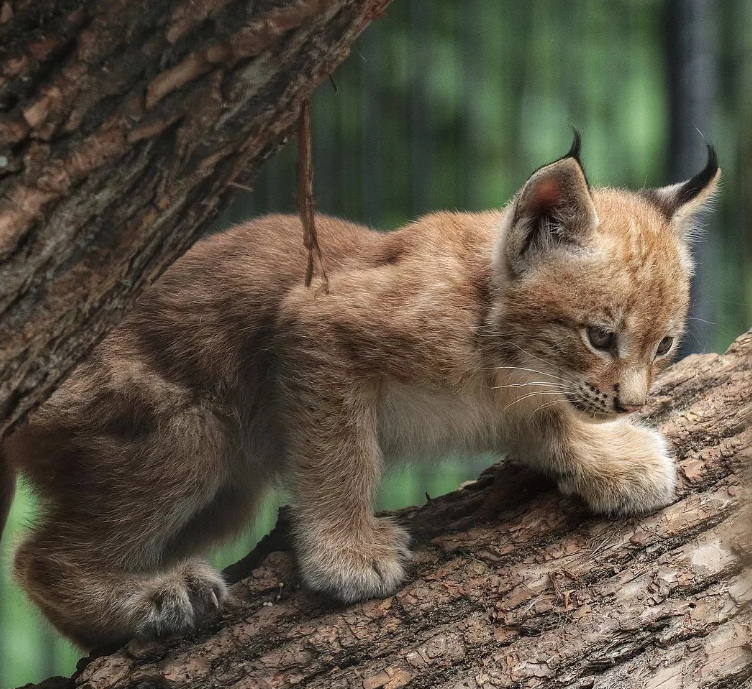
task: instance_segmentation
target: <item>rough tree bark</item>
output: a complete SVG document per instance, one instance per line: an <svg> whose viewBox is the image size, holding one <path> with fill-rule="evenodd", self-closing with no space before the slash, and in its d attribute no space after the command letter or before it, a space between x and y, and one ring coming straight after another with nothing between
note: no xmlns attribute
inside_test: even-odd
<svg viewBox="0 0 752 689"><path fill-rule="evenodd" d="M228 199L227 184L236 179L248 183L262 164L284 141L296 119L301 103L347 54L351 43L361 30L383 11L389 0L0 0L0 437L9 431L36 405L42 402L120 316L141 290L198 238Z"/></svg>
<svg viewBox="0 0 752 689"><path fill-rule="evenodd" d="M415 536L415 553L410 580L394 597L341 608L298 588L293 562L285 551L284 525L227 573L238 581L224 615L187 638L158 642L133 642L113 654L83 660L74 678L52 680L45 689L196 689L230 687L237 689L304 687L327 689L488 689L492 687L562 689L735 689L752 686L752 582L745 564L749 552L742 476L752 457L752 330L738 339L724 355L691 356L663 374L645 417L660 427L674 448L683 481L675 504L645 518L611 519L591 516L579 502L562 497L543 481L510 462L496 465L456 492L398 514Z"/></svg>

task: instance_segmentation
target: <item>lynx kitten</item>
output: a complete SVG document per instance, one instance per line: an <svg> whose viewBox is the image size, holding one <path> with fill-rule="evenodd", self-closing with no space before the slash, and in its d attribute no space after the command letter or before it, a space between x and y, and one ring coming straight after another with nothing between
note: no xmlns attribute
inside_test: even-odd
<svg viewBox="0 0 752 689"><path fill-rule="evenodd" d="M712 147L704 170L684 184L639 192L590 188L579 160L579 136L568 155L534 172L507 208L479 213L434 213L386 235L339 219L318 217L318 229L330 281L328 296L303 286L306 263L298 217L271 215L199 242L144 294L132 312L4 448L5 476L18 469L28 478L40 497L41 515L15 556L16 579L59 630L84 647L122 641L136 634L171 634L191 628L227 596L222 577L195 554L241 530L251 519L266 486L282 481L294 495L296 553L303 582L344 602L388 595L400 586L409 554L407 534L395 523L373 515L373 496L383 467L398 460L447 452L506 451L555 478L564 493L579 495L596 512L628 514L655 510L671 501L676 480L674 466L661 435L628 419L645 401L654 373L675 349L684 327L692 268L689 246L694 217L712 195L720 173ZM6 477L0 495L12 495L12 480Z"/></svg>

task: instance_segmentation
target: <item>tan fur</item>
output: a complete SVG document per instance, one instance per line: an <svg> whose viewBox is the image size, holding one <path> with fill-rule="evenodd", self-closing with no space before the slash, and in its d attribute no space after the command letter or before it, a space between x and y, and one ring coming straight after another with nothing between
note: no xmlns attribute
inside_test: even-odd
<svg viewBox="0 0 752 689"><path fill-rule="evenodd" d="M373 496L385 463L446 452L507 451L556 478L564 491L578 494L596 510L625 514L655 509L672 500L675 467L659 434L616 417L615 404L642 404L659 362L654 351L665 334L681 335L689 296L688 252L682 233L647 195L607 189L590 190L575 158L565 158L537 171L506 210L474 214L435 213L387 235L323 215L316 220L330 280L329 295L302 286L306 262L298 218L269 215L198 243L144 294L137 307L3 450L10 464L27 475L41 499L42 516L18 551L15 576L59 630L86 647L122 641L132 635L178 633L218 606L226 592L220 575L193 555L240 530L251 518L265 488L278 479L294 494L296 551L304 582L345 602L392 593L404 578L409 538L395 523L373 517ZM583 329L596 323L619 333L618 352L594 351Z"/></svg>

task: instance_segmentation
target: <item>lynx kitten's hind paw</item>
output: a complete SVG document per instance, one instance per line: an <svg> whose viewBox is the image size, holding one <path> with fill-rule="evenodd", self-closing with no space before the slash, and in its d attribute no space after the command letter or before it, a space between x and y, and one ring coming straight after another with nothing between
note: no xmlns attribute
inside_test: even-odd
<svg viewBox="0 0 752 689"><path fill-rule="evenodd" d="M137 597L133 603L136 608L135 613L138 617L137 632L139 636L152 637L167 636L183 633L193 628L205 617L217 611L227 595L227 588L220 574L207 564L199 560L189 560L168 574L151 581Z"/></svg>
<svg viewBox="0 0 752 689"><path fill-rule="evenodd" d="M374 530L365 538L358 539L357 544L337 542L333 539L323 543L301 538L298 547L298 558L302 577L306 585L313 590L322 592L346 604L368 599L388 597L397 590L405 577L405 566L411 555L408 547L410 538L406 531L385 519L378 519Z"/></svg>

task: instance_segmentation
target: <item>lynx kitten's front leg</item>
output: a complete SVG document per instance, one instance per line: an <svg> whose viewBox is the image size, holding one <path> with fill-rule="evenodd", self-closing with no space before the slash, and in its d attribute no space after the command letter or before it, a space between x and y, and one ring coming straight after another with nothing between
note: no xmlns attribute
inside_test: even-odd
<svg viewBox="0 0 752 689"><path fill-rule="evenodd" d="M325 593L345 603L391 595L399 586L405 577L405 564L410 557L408 534L401 528L387 519L370 518L364 525L350 524L345 532L338 532L323 525L313 525L309 522L304 528L297 530L297 555L302 578L309 588Z"/></svg>
<svg viewBox="0 0 752 689"><path fill-rule="evenodd" d="M673 499L676 485L676 470L664 439L657 431L630 424L626 420L606 424L573 428L567 452L567 468L559 482L559 488L566 494L578 494L596 512L627 515L654 511L670 503Z"/></svg>
<svg viewBox="0 0 752 689"><path fill-rule="evenodd" d="M293 409L289 448L295 511L294 537L296 554L301 577L307 586L346 603L389 595L395 592L404 578L406 561L409 557L409 535L389 519L376 518L373 513L373 497L381 474L382 460L376 434L375 389L357 385L353 380L336 378L314 366L306 370L299 363L297 379L290 384L289 397ZM312 383L293 387L299 381Z"/></svg>

